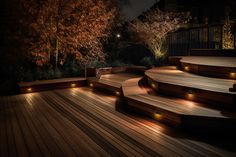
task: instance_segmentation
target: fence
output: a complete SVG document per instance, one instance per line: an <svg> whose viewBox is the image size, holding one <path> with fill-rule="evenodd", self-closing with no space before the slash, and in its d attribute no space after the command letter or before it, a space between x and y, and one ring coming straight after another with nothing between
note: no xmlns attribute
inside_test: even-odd
<svg viewBox="0 0 236 157"><path fill-rule="evenodd" d="M166 44L167 42L168 53L170 56L179 55L188 55L190 50L193 49L222 49L223 45L223 25L215 25L213 26L207 26L191 28L183 30L178 31L173 33L170 33L167 37ZM233 32L234 48L236 48L236 43L235 38L236 40L236 35L235 26L232 32Z"/></svg>

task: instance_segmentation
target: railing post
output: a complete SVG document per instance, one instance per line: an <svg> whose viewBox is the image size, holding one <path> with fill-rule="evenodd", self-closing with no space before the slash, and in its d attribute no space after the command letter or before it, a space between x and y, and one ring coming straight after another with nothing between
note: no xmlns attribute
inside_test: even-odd
<svg viewBox="0 0 236 157"><path fill-rule="evenodd" d="M208 24L207 28L208 32L207 30L207 37L208 45L208 49L210 49L210 26Z"/></svg>
<svg viewBox="0 0 236 157"><path fill-rule="evenodd" d="M221 25L221 43L220 46L222 50L223 48L223 25Z"/></svg>

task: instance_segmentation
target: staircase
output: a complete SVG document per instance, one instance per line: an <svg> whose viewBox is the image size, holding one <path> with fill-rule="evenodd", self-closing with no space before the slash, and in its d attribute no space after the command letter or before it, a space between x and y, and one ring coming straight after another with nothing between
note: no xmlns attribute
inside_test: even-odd
<svg viewBox="0 0 236 157"><path fill-rule="evenodd" d="M146 71L144 76L140 76L128 74L113 74L101 76L102 77L95 82L105 86L107 85L115 87L120 90L120 94L126 101L127 107L145 114L159 121L175 127L191 129L206 130L236 130L236 93L233 89L236 79L207 77L200 74L192 73L181 68L181 59L178 58L180 67L170 66L154 68ZM209 65L211 70L212 65Z"/></svg>

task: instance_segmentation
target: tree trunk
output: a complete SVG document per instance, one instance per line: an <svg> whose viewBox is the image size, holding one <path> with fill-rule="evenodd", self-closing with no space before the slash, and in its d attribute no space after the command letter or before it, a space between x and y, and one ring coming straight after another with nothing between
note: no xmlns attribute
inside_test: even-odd
<svg viewBox="0 0 236 157"><path fill-rule="evenodd" d="M58 57L59 45L58 38L56 38L56 46L55 59L55 69L57 69Z"/></svg>
<svg viewBox="0 0 236 157"><path fill-rule="evenodd" d="M84 69L85 67L84 71L84 75L86 79L87 77L87 66L86 63Z"/></svg>

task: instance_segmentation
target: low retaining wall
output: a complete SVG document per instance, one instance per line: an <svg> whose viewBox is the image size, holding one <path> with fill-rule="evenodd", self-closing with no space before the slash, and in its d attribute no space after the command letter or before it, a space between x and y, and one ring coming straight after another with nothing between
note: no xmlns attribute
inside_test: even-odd
<svg viewBox="0 0 236 157"><path fill-rule="evenodd" d="M100 77L101 75L108 74L125 72L134 73L144 74L144 73L147 69L147 67L141 66L135 66L127 67L129 66L125 66L121 67L112 67L96 68L88 68L87 71L87 76L90 77Z"/></svg>

